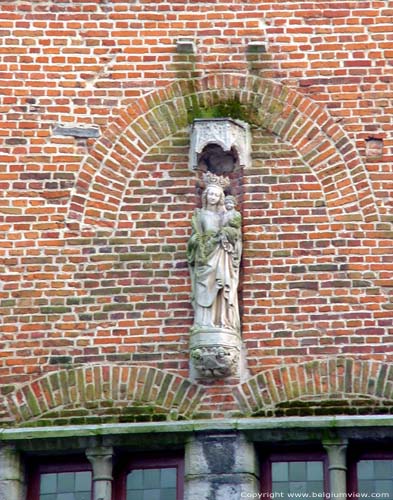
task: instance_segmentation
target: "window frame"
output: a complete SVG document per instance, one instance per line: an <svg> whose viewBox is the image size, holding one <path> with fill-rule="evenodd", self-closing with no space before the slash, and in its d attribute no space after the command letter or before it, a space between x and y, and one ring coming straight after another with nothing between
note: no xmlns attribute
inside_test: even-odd
<svg viewBox="0 0 393 500"><path fill-rule="evenodd" d="M300 451L292 450L294 451L274 450L274 449L261 455L260 460L260 493L272 495L272 463L277 462L288 462L321 461L323 464L323 474L324 492L329 493L329 481L328 458L327 453L321 450Z"/></svg>
<svg viewBox="0 0 393 500"><path fill-rule="evenodd" d="M114 477L112 491L112 500L126 500L126 486L127 476L132 470L139 469L170 468L177 468L176 493L176 500L183 500L184 496L184 459L182 455L169 455L166 457L155 455L149 455L145 454L141 457L123 458L114 471ZM131 454L135 452L130 452Z"/></svg>
<svg viewBox="0 0 393 500"><path fill-rule="evenodd" d="M378 448L378 449L371 447L366 452L364 448L371 445L367 443L363 443L362 449L358 446L350 448L347 458L347 493L358 494L358 484L357 465L360 460L393 460L393 453L392 448L388 449Z"/></svg>
<svg viewBox="0 0 393 500"><path fill-rule="evenodd" d="M27 493L27 500L40 500L40 478L41 474L50 473L75 472L84 472L88 471L92 473L91 490L91 500L93 500L93 472L91 464L87 461L85 461L79 457L74 458L67 456L69 457L57 458L44 458L40 461L38 457L34 461L30 458L28 467L29 473Z"/></svg>

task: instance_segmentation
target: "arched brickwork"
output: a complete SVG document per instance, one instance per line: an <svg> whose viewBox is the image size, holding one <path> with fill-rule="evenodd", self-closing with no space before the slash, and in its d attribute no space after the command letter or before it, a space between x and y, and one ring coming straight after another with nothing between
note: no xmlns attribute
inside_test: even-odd
<svg viewBox="0 0 393 500"><path fill-rule="evenodd" d="M123 195L132 173L143 157L158 141L188 126L190 109L194 115L201 108L207 109L220 103L239 101L244 111L247 121L268 130L293 146L318 177L323 189L330 216L336 219L344 219L349 215L364 221L377 219L376 205L365 168L355 148L345 132L324 109L309 98L278 83L254 76L242 76L233 74L207 75L199 80L178 81L165 88L141 98L122 111L117 119L96 144L92 152L83 164L70 205L69 219L81 221L82 225L115 228Z"/></svg>
<svg viewBox="0 0 393 500"><path fill-rule="evenodd" d="M102 402L108 407L124 406L129 409L135 404L149 405L153 412L155 407L163 410L166 418L175 414L183 418L189 418L200 401L202 394L201 389L184 378L152 367L108 365L95 365L49 373L38 379L25 385L7 396L6 401L9 416L12 422L20 425L34 421L38 421L44 416L48 417L53 410L72 407L77 410L73 415L83 415L80 410L92 407L92 402Z"/></svg>
<svg viewBox="0 0 393 500"><path fill-rule="evenodd" d="M308 399L326 400L330 398L363 397L386 401L393 401L393 366L388 364L370 360L364 360L345 358L332 358L330 359L317 360L295 365L287 365L262 372L246 381L234 391L235 398L245 414L256 414L267 408L273 408L282 403L295 400Z"/></svg>

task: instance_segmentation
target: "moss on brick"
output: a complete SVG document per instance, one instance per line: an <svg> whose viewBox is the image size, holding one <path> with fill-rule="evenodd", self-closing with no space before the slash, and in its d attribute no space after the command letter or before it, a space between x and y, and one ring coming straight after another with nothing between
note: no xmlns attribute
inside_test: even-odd
<svg viewBox="0 0 393 500"><path fill-rule="evenodd" d="M51 306L47 307L41 307L40 311L41 311L42 314L64 314L72 311L73 310L69 307L59 306Z"/></svg>
<svg viewBox="0 0 393 500"><path fill-rule="evenodd" d="M51 356L49 359L49 364L71 364L72 362L72 357L70 356L66 356L62 355L64 356Z"/></svg>
<svg viewBox="0 0 393 500"><path fill-rule="evenodd" d="M0 307L12 307L16 305L16 300L10 299L0 300Z"/></svg>
<svg viewBox="0 0 393 500"><path fill-rule="evenodd" d="M13 385L5 385L0 388L0 392L2 395L6 395L11 393L15 390L15 386Z"/></svg>
<svg viewBox="0 0 393 500"><path fill-rule="evenodd" d="M93 289L91 292L92 295L108 295L108 296L112 295L116 295L121 293L122 292L122 288L120 287L105 287L107 288L103 288Z"/></svg>
<svg viewBox="0 0 393 500"><path fill-rule="evenodd" d="M121 303L119 304L110 304L104 305L103 309L105 312L116 311L132 311L135 309L135 305L133 304L129 304Z"/></svg>
<svg viewBox="0 0 393 500"><path fill-rule="evenodd" d="M119 257L120 261L143 261L148 260L150 259L150 255L146 253L142 254L138 253L124 253L126 254L121 254ZM158 224L154 221L151 222L153 223L149 225L151 225ZM144 223L146 222L145 220Z"/></svg>
<svg viewBox="0 0 393 500"><path fill-rule="evenodd" d="M81 302L81 298L77 297L68 297L66 300L66 304L70 306L75 305L79 305Z"/></svg>
<svg viewBox="0 0 393 500"><path fill-rule="evenodd" d="M187 110L188 115L187 119L188 123L192 123L195 119L224 118L240 119L244 121L248 121L249 115L246 109L237 98L226 100L210 106L201 106L198 101L198 100L194 94L189 97L191 104Z"/></svg>

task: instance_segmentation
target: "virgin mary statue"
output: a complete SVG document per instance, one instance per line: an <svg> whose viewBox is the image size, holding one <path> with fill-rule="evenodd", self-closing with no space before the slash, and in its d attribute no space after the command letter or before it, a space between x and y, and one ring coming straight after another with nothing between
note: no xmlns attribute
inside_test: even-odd
<svg viewBox="0 0 393 500"><path fill-rule="evenodd" d="M192 303L194 310L194 319L193 332L219 329L228 330L234 333L240 334L240 324L237 291L239 279L239 268L241 253L241 215L233 209L234 197L227 197L229 210L225 206L224 188L230 184L228 179L208 172L204 178L206 187L202 195L202 208L195 211L192 220L192 234L188 243L187 253L192 285Z"/></svg>

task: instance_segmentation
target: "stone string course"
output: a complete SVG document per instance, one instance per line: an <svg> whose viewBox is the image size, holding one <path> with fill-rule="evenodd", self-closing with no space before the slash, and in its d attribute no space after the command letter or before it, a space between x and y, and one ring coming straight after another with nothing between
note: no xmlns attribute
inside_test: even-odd
<svg viewBox="0 0 393 500"><path fill-rule="evenodd" d="M9 426L142 421L260 415L296 415L392 413L393 309L393 222L391 24L393 10L387 1L286 3L281 1L167 1L76 0L59 2L12 0L0 2L0 191L0 423ZM251 161L241 174L238 189L243 219L244 248L240 294L246 373L243 379L202 384L190 379L188 345L192 314L186 252L191 214L199 202L196 174L188 169L189 125L194 118L225 116L246 120L251 126ZM177 52L179 39L192 39L196 53ZM98 139L77 131L99 131ZM74 135L58 135L59 128L74 131ZM253 50L260 41L264 50Z"/></svg>

